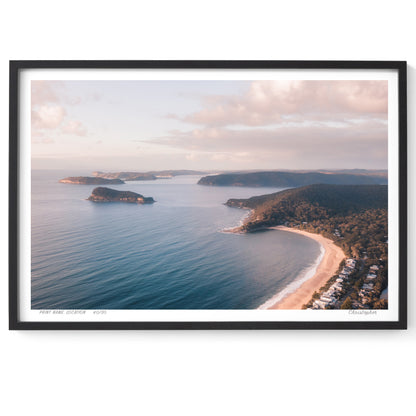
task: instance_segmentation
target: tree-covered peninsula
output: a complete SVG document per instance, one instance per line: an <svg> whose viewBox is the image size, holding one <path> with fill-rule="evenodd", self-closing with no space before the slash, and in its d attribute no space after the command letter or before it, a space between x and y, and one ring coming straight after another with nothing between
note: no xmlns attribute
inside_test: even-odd
<svg viewBox="0 0 416 416"><path fill-rule="evenodd" d="M335 306L328 306L327 308L343 306L343 308L366 309L381 309L387 307L387 300L381 298L382 291L387 287L388 281L388 190L386 185L312 185L291 189L267 195L258 196L247 199L231 199L226 202L228 206L253 210L243 225L236 230L243 232L250 232L274 226L281 225L320 234L334 241L335 244L341 247L346 255L355 259L357 266L349 278L343 282ZM319 290L305 307L313 307L313 301L321 296L341 275L336 274Z"/></svg>
<svg viewBox="0 0 416 416"><path fill-rule="evenodd" d="M387 176L379 173L368 171L359 174L341 173L337 173L337 171L326 171L325 173L316 171L308 172L267 171L263 172L227 173L202 177L198 183L199 185L216 186L235 186L258 187L297 187L315 184L355 185L374 184L387 184Z"/></svg>
<svg viewBox="0 0 416 416"><path fill-rule="evenodd" d="M387 185L322 185L318 184L286 190L271 194L253 197L248 199L230 199L226 202L226 206L252 209L253 211L247 220L240 229L247 232L262 228L279 225L295 226L321 234L334 240L343 248L347 255L357 255L365 247L380 254L387 254L379 247L385 247L387 232Z"/></svg>

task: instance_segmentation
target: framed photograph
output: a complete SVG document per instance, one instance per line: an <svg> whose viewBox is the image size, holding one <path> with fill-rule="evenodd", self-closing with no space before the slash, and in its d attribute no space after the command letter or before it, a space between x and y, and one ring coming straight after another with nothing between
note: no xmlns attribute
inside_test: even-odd
<svg viewBox="0 0 416 416"><path fill-rule="evenodd" d="M10 72L10 329L405 329L407 324L406 62L385 61L11 61Z"/></svg>

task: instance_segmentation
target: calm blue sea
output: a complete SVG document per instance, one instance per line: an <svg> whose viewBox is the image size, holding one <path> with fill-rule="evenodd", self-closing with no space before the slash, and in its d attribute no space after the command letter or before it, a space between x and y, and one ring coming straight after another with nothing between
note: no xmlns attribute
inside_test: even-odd
<svg viewBox="0 0 416 416"><path fill-rule="evenodd" d="M319 254L320 248L316 241L291 233L273 230L243 235L224 233L220 230L238 225L247 212L222 205L230 198L243 198L274 192L279 189L269 188L210 187L196 185L199 176L181 176L171 179L143 182L128 182L123 185L111 185L112 189L129 190L154 198L157 202L151 206L122 203L95 203L86 200L95 186L60 184L58 180L67 176L87 175L91 172L32 171L32 309L252 309L258 307L293 281L312 266Z"/></svg>

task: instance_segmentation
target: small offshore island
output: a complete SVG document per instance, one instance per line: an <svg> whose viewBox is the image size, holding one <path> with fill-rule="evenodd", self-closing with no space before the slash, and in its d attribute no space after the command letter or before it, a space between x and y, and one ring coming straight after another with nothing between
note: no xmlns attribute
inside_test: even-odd
<svg viewBox="0 0 416 416"><path fill-rule="evenodd" d="M89 177L79 176L77 177L69 177L59 180L59 183L73 184L84 185L91 185L120 184L124 184L125 182L123 180L119 179L109 179L97 177Z"/></svg>
<svg viewBox="0 0 416 416"><path fill-rule="evenodd" d="M151 204L156 201L151 197L145 197L142 195L134 192L128 191L119 191L112 189L104 187L96 187L92 192L92 193L88 199L89 201L98 202L122 202L142 204Z"/></svg>

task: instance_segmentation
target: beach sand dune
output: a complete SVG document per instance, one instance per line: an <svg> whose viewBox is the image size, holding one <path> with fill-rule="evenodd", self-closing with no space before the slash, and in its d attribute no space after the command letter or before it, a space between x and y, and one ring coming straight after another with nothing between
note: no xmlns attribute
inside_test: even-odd
<svg viewBox="0 0 416 416"><path fill-rule="evenodd" d="M302 309L302 306L310 300L314 292L320 289L336 272L341 261L346 257L342 249L334 244L331 240L320 235L299 230L282 226L273 227L271 228L297 233L313 239L318 242L323 246L325 253L321 261L316 270L315 274L292 293L289 293L288 295L271 306L267 309L295 310Z"/></svg>

